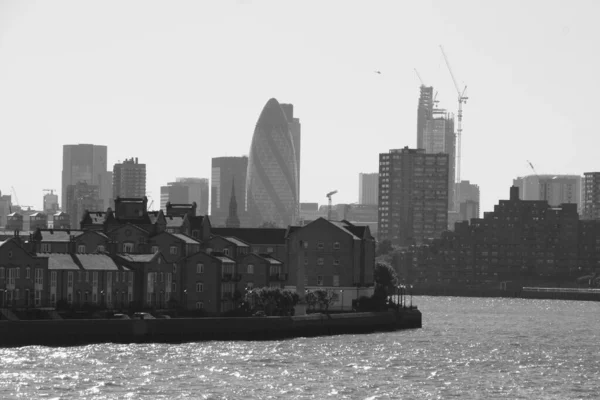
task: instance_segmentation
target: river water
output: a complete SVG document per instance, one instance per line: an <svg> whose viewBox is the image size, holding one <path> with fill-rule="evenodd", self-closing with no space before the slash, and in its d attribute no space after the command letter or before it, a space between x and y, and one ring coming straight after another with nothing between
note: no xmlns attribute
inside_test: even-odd
<svg viewBox="0 0 600 400"><path fill-rule="evenodd" d="M128 345L108 344L61 348L33 346L0 350L0 399L18 398L163 399L189 398L200 399L485 399L600 399L600 303L568 301L440 297L416 297L412 300L423 312L423 329L386 333L297 339L262 342L210 342L175 345L158 344Z"/></svg>

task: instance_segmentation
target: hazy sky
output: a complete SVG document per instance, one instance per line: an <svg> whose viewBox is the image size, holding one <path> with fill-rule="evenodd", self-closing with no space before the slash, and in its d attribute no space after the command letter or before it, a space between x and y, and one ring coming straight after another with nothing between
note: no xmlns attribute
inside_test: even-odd
<svg viewBox="0 0 600 400"><path fill-rule="evenodd" d="M412 68L417 68L426 85L434 85L442 107L455 111L457 95L438 46L443 45L460 86L467 84L469 100L464 110L462 178L481 185L482 211L490 211L500 198L507 198L513 177L532 173L526 161L531 160L538 173L580 173L599 170L600 137L595 119L600 100L599 1L446 1L316 1L225 1L59 1L0 0L0 131L3 167L0 177L0 191L8 195L14 185L21 204L41 207L44 188L61 189L62 144L90 143L108 145L108 165L132 156L147 164L147 189L158 205L160 186L178 176L210 177L211 157L248 154L254 126L263 106L270 97L293 104L302 124L301 201L326 202L325 193L338 189L333 202L357 202L359 172L377 172L379 153L416 144L416 122L419 82Z"/></svg>

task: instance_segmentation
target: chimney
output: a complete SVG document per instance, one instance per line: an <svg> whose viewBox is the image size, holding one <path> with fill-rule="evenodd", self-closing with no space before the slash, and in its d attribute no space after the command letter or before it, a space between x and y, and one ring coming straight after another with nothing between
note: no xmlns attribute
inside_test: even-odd
<svg viewBox="0 0 600 400"><path fill-rule="evenodd" d="M510 191L510 201L518 201L519 199L519 187L515 186L511 186Z"/></svg>

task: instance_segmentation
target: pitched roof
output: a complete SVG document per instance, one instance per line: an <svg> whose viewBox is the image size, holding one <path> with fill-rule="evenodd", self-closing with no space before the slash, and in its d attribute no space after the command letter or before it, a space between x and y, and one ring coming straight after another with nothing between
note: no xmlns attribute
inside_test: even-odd
<svg viewBox="0 0 600 400"><path fill-rule="evenodd" d="M279 260L267 254L258 254L257 256L265 260L271 264L272 265L280 265L284 264Z"/></svg>
<svg viewBox="0 0 600 400"><path fill-rule="evenodd" d="M249 247L249 244L235 237L228 236L230 237L221 237L225 240L230 242L238 247Z"/></svg>
<svg viewBox="0 0 600 400"><path fill-rule="evenodd" d="M118 258L119 257L130 262L139 263L143 263L152 262L154 259L159 253L149 254L131 254L127 253L129 254L118 254Z"/></svg>
<svg viewBox="0 0 600 400"><path fill-rule="evenodd" d="M285 244L286 233L287 229L281 228L212 228L211 231L212 234L224 237L234 237L250 244Z"/></svg>
<svg viewBox="0 0 600 400"><path fill-rule="evenodd" d="M80 270L78 265L70 254L58 253L37 253L38 257L48 258L48 268L51 270Z"/></svg>
<svg viewBox="0 0 600 400"><path fill-rule="evenodd" d="M200 242L195 239L188 236L184 234L178 233L172 233L170 234L182 240L187 244L200 244Z"/></svg>
<svg viewBox="0 0 600 400"><path fill-rule="evenodd" d="M147 213L150 220L152 224L155 224L157 222L159 214L159 211L148 211Z"/></svg>
<svg viewBox="0 0 600 400"><path fill-rule="evenodd" d="M42 237L41 240L43 242L69 242L72 236L77 237L83 234L85 232L81 230L63 230L45 229L41 229L40 232Z"/></svg>
<svg viewBox="0 0 600 400"><path fill-rule="evenodd" d="M220 260L223 263L234 263L236 262L232 259L226 256L222 255L218 255L212 254L213 257Z"/></svg>
<svg viewBox="0 0 600 400"><path fill-rule="evenodd" d="M80 262L83 269L88 270L117 270L119 269L113 260L113 259L106 255L102 254L77 254L76 256Z"/></svg>
<svg viewBox="0 0 600 400"><path fill-rule="evenodd" d="M178 228L182 226L184 221L184 217L182 216L167 216L165 218L166 220L166 224L167 228Z"/></svg>
<svg viewBox="0 0 600 400"><path fill-rule="evenodd" d="M148 234L149 232L145 229L138 225L133 223L128 222L121 225L117 226L109 232L107 233L112 233L117 231L121 229L129 228L133 228Z"/></svg>

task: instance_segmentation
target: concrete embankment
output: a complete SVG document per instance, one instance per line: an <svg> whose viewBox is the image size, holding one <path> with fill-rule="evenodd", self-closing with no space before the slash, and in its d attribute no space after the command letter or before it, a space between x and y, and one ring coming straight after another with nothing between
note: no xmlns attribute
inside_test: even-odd
<svg viewBox="0 0 600 400"><path fill-rule="evenodd" d="M372 313L327 314L312 314L304 316L286 317L218 318L186 318L131 320L104 319L86 320L46 320L24 321L0 321L0 346L41 345L75 345L110 342L119 343L168 342L182 342L212 340L263 340L343 334L365 333L403 329L420 328L422 324L420 310L407 310Z"/></svg>
<svg viewBox="0 0 600 400"><path fill-rule="evenodd" d="M537 290L528 290L527 288L511 290L489 289L474 289L452 288L415 288L412 295L435 296L477 297L523 298L526 299L549 299L566 300L589 301L600 301L600 290L571 289L535 288Z"/></svg>

